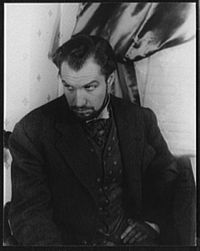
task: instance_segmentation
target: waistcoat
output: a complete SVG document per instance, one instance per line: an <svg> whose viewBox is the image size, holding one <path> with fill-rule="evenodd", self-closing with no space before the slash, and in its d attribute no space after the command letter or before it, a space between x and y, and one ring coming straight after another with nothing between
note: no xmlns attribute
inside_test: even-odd
<svg viewBox="0 0 200 251"><path fill-rule="evenodd" d="M127 216L124 208L123 185L123 167L119 145L116 126L112 116L106 123L105 131L98 131L106 140L96 139L95 138L96 133L92 133L90 130L90 136L93 135L90 139L90 142L95 150L98 157L98 161L101 163L95 167L100 166L102 170L99 170L100 175L97 180L98 186L98 214L96 228L96 232L94 236L94 240L92 242L93 245L103 245L109 242L113 242L116 244L120 244L120 236L127 226Z"/></svg>

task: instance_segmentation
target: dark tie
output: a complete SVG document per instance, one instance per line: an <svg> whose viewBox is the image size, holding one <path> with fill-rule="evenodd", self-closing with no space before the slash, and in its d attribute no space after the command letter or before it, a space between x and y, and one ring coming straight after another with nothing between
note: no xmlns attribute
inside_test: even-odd
<svg viewBox="0 0 200 251"><path fill-rule="evenodd" d="M89 134L95 141L100 147L103 147L105 144L108 134L110 127L111 119L99 119L97 120L93 120L85 124L85 128Z"/></svg>

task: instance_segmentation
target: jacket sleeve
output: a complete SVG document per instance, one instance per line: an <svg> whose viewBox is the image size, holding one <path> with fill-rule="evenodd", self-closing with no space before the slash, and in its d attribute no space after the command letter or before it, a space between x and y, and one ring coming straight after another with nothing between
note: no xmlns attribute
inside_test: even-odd
<svg viewBox="0 0 200 251"><path fill-rule="evenodd" d="M26 132L23 121L16 124L16 125L9 141L9 145L13 160L11 168L12 190L12 199L9 216L10 223L13 234L19 245L36 245L40 246L51 245L61 245L62 243L60 233L53 221L53 212L51 204L51 194L48 185L48 179L45 173L45 161L40 151L31 137L29 133Z"/></svg>
<svg viewBox="0 0 200 251"><path fill-rule="evenodd" d="M164 138L161 133L160 128L159 130L157 119L153 111L148 108L145 108L144 111L145 127L145 131L148 144L150 145L153 150L154 156L148 167L148 173L150 173L156 186L160 189L160 192L164 190L168 184L170 186L171 182L173 183L175 182L177 177L178 177L178 170L177 166L176 159L170 151Z"/></svg>
<svg viewBox="0 0 200 251"><path fill-rule="evenodd" d="M147 148L148 150L146 155L151 156L149 163L145 170L143 178L143 212L146 220L157 224L162 233L166 226L171 221L168 216L172 209L173 193L174 195L177 179L178 181L179 173L176 159L173 155L168 148L167 144L158 126L157 119L153 111L148 108L144 108L145 133L145 137L147 141Z"/></svg>

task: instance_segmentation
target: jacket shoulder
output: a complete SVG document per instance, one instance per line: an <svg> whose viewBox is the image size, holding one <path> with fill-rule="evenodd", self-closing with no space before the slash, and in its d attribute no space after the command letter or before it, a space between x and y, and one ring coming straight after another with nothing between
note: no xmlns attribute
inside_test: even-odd
<svg viewBox="0 0 200 251"><path fill-rule="evenodd" d="M61 104L62 98L64 97L60 97L55 99L50 102L40 106L31 111L22 118L19 122L20 123L25 123L31 121L29 122L34 122L35 119L39 120L44 119L49 119L55 115L58 110L58 109Z"/></svg>
<svg viewBox="0 0 200 251"><path fill-rule="evenodd" d="M55 99L50 102L43 105L33 110L27 114L16 124L14 128L13 133L18 129L23 128L23 130L29 134L40 135L44 132L45 132L45 128L48 128L50 124L54 121L57 112L58 113L61 105L63 101L63 96L60 97Z"/></svg>
<svg viewBox="0 0 200 251"><path fill-rule="evenodd" d="M114 105L115 106L120 107L123 111L128 117L131 116L131 117L136 116L137 119L141 119L145 121L146 122L149 120L153 120L151 119L155 117L155 114L151 109L147 107L143 107L128 100L123 99L118 97L112 96L111 100Z"/></svg>

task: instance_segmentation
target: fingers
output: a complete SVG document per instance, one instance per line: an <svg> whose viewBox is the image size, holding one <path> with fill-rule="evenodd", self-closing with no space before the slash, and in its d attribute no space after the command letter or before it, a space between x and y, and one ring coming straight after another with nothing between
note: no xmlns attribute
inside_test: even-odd
<svg viewBox="0 0 200 251"><path fill-rule="evenodd" d="M141 236L137 239L137 242L140 242L146 239L147 237L147 235L145 234Z"/></svg>
<svg viewBox="0 0 200 251"><path fill-rule="evenodd" d="M123 239L131 232L134 227L135 227L136 223L131 224L133 223L130 223L130 224L122 234L121 237L121 239Z"/></svg>
<svg viewBox="0 0 200 251"><path fill-rule="evenodd" d="M129 244L133 244L134 242L138 241L139 237L141 240L142 236L143 236L141 232L137 232L131 239L130 237Z"/></svg>
<svg viewBox="0 0 200 251"><path fill-rule="evenodd" d="M132 244L137 242L138 243L146 239L147 238L147 234L144 233L139 231L139 232L135 229L133 229L126 237L125 239L124 237L123 243L125 243Z"/></svg>
<svg viewBox="0 0 200 251"><path fill-rule="evenodd" d="M123 240L123 243L129 243L130 238L131 239L134 238L137 233L135 229L133 227L131 230L126 236Z"/></svg>
<svg viewBox="0 0 200 251"><path fill-rule="evenodd" d="M121 238L123 241L123 243L133 243L139 236L140 238L141 233L137 231L137 229L135 228L137 224L136 221L134 224L133 221L130 219L128 219L128 223L129 225L125 230L121 236Z"/></svg>
<svg viewBox="0 0 200 251"><path fill-rule="evenodd" d="M147 234L144 227L138 223L137 222L133 223L132 221L129 221L129 225L125 230L121 236L121 238L125 244L128 243L128 244L132 244L136 242L140 242L146 239L147 238Z"/></svg>

